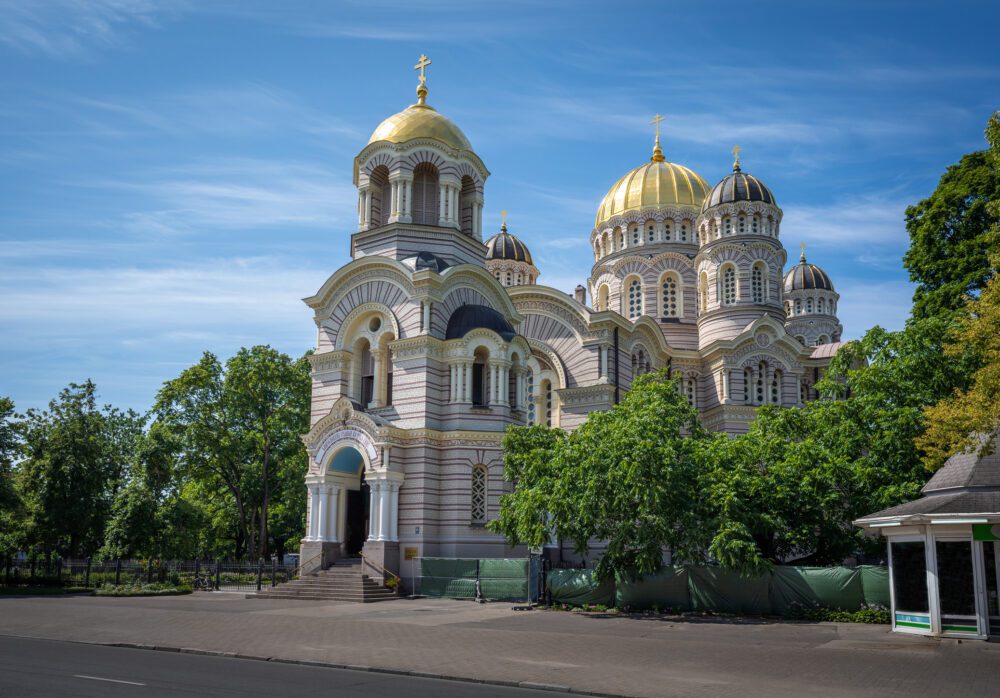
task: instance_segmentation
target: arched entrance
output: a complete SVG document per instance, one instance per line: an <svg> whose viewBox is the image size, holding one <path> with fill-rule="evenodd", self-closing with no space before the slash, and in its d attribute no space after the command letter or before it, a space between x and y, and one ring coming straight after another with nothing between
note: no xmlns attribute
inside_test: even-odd
<svg viewBox="0 0 1000 698"><path fill-rule="evenodd" d="M370 513L370 487L364 480L365 460L361 452L351 445L345 445L334 454L327 468L327 481L336 481L342 494L336 540L341 543L341 553L350 556L355 556L359 554L368 536Z"/></svg>
<svg viewBox="0 0 1000 698"><path fill-rule="evenodd" d="M361 551L368 536L370 524L370 488L367 482L362 481L358 490L347 490L346 505L346 514L344 540L345 552L347 556L357 556Z"/></svg>

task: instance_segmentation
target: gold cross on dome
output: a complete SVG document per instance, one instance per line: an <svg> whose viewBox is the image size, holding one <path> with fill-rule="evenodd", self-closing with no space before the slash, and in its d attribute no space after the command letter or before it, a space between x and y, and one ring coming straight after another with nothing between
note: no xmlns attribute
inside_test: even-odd
<svg viewBox="0 0 1000 698"><path fill-rule="evenodd" d="M505 210L501 210L502 222L502 227L505 228L506 226L506 219L507 211Z"/></svg>
<svg viewBox="0 0 1000 698"><path fill-rule="evenodd" d="M426 83L425 68L428 66L432 64L432 63L425 54L422 54L419 59L418 62L414 67L415 70L420 70L420 74L419 79L421 84Z"/></svg>
<svg viewBox="0 0 1000 698"><path fill-rule="evenodd" d="M660 123L666 119L657 113L651 121L650 124L654 124L655 126L656 139L658 140L660 136Z"/></svg>
<svg viewBox="0 0 1000 698"><path fill-rule="evenodd" d="M741 150L740 146L737 144L735 144L731 152L734 155L735 161L738 165L739 162L739 154Z"/></svg>

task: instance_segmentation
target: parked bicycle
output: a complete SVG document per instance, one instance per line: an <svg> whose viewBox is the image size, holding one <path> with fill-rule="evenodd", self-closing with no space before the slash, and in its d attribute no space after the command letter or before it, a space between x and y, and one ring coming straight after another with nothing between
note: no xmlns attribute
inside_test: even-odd
<svg viewBox="0 0 1000 698"><path fill-rule="evenodd" d="M195 590L212 591L214 590L214 581L208 578L199 575L195 577L193 585Z"/></svg>

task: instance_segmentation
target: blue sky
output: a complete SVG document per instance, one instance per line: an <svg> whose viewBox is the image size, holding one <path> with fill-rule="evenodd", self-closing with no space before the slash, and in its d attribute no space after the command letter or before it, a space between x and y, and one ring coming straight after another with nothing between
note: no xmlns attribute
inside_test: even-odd
<svg viewBox="0 0 1000 698"><path fill-rule="evenodd" d="M966 152L982 148L985 120L1000 104L1000 55L994 42L1000 7L997 2L625 2L611 3L443 0L339 2L185 2L181 0L0 0L0 394L13 396L19 409L42 406L70 381L96 380L104 401L141 410L149 408L160 385L210 350L226 358L241 346L265 342L298 356L315 340L311 314L301 301L348 259L349 236L356 223L351 161L380 120L414 102L416 57L428 53L429 102L460 125L492 173L486 189L485 230L499 228L499 209L508 209L510 228L530 245L546 284L568 291L587 277L592 261L588 238L597 204L615 179L650 156L653 113L665 114L663 145L667 159L690 166L712 184L728 172L734 142L742 146L744 168L769 184L785 214L782 236L793 263L804 239L810 260L827 269L841 295L841 320L850 339L875 324L898 329L906 318L912 289L899 259L906 248L903 209L931 192L942 171Z"/></svg>

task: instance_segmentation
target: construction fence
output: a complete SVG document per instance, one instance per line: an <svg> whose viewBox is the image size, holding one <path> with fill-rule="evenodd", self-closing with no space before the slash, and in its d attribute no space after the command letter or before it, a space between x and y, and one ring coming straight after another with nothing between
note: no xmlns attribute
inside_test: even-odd
<svg viewBox="0 0 1000 698"><path fill-rule="evenodd" d="M546 588L553 602L574 605L594 604L635 609L658 608L682 611L706 611L766 615L785 615L802 608L825 608L855 612L869 605L890 606L888 568L879 566L839 567L809 567L777 566L766 574L747 577L712 566L678 565L634 581L619 579L599 582L591 569L557 569L546 572Z"/></svg>
<svg viewBox="0 0 1000 698"><path fill-rule="evenodd" d="M540 558L533 556L529 558L501 559L448 558L417 558L415 568L416 572L410 581L413 594L435 597L514 601L534 601L539 599L541 586L541 571Z"/></svg>

